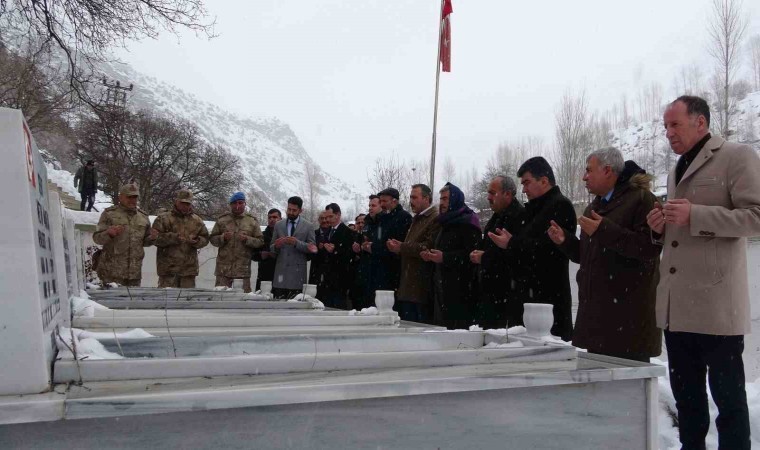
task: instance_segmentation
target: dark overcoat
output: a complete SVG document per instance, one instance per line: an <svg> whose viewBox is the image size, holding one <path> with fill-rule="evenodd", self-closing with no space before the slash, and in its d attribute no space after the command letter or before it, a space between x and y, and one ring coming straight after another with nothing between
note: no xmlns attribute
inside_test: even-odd
<svg viewBox="0 0 760 450"><path fill-rule="evenodd" d="M661 330L657 329L655 313L656 290L659 279L659 260L660 246L652 241L646 219L647 213L653 209L656 199L648 189L649 181L646 175L638 174L624 180L616 186L608 203L597 197L586 209L583 216L590 217L593 210L604 218L591 237L582 231L579 239L566 231L566 241L560 246L572 260L580 264L577 274L579 305L573 335L573 344L590 352L615 356L630 354L646 357L658 356L661 351Z"/></svg>
<svg viewBox="0 0 760 450"><path fill-rule="evenodd" d="M547 232L552 219L565 230L576 230L576 214L572 204L561 192L559 187L555 186L542 196L531 200L525 206L525 221L519 233L511 238L506 249L514 253L516 260L515 273L522 303L544 303L553 305L554 323L550 333L567 341L572 340L572 329L571 294L569 276L569 258L549 238Z"/></svg>

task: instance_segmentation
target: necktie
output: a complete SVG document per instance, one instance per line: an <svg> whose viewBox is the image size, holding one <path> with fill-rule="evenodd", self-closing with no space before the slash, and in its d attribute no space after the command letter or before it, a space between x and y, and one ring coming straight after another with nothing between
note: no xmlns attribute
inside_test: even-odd
<svg viewBox="0 0 760 450"><path fill-rule="evenodd" d="M290 220L291 227L290 230L290 236L293 236L295 232L295 229L296 225L295 220Z"/></svg>

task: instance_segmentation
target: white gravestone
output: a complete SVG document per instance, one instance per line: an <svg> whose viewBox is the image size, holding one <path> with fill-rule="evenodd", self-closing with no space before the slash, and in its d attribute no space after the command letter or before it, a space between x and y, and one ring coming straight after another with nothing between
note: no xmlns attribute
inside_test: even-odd
<svg viewBox="0 0 760 450"><path fill-rule="evenodd" d="M2 160L0 167L0 231L0 331L0 395L36 393L49 390L51 365L54 355L53 334L58 324L62 322L60 291L66 289L65 280L58 279L52 242L46 170L21 111L0 107L0 153Z"/></svg>
<svg viewBox="0 0 760 450"><path fill-rule="evenodd" d="M84 260L82 248L82 243L83 235L81 231L75 229L75 222L69 217L65 215L65 230L71 254L69 263L71 267L72 281L71 288L74 292L74 295L79 295L79 291L86 288L86 278L84 270Z"/></svg>
<svg viewBox="0 0 760 450"><path fill-rule="evenodd" d="M49 220L52 237L53 249L57 279L66 281L63 284L58 286L62 313L62 322L66 327L70 327L70 305L69 300L71 296L78 295L76 283L73 272L76 268L71 262L74 256L72 243L69 239L66 226L67 222L64 216L64 208L61 202L58 192L51 191L49 201Z"/></svg>

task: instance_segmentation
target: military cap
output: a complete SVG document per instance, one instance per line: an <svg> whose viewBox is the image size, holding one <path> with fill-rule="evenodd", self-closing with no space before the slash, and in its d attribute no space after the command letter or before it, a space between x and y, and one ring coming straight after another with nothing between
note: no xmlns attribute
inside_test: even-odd
<svg viewBox="0 0 760 450"><path fill-rule="evenodd" d="M184 203L192 203L193 199L193 192L188 189L182 189L177 192L176 196L176 200L177 200Z"/></svg>
<svg viewBox="0 0 760 450"><path fill-rule="evenodd" d="M233 203L239 200L243 200L244 201L246 200L245 195L243 192L236 192L230 197L229 202L229 203Z"/></svg>
<svg viewBox="0 0 760 450"><path fill-rule="evenodd" d="M133 196L139 196L139 191L138 186L134 183L129 183L124 185L120 187L119 193L120 195Z"/></svg>

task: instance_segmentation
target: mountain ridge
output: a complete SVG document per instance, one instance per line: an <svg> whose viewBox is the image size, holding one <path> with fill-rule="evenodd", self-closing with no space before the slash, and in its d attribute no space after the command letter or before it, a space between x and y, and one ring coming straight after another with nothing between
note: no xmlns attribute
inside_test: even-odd
<svg viewBox="0 0 760 450"><path fill-rule="evenodd" d="M255 191L262 197L261 202L267 207L284 207L289 196L300 195L308 203L308 197L305 178L305 164L313 165L316 169L316 183L315 190L320 197L317 206L320 210L322 203L336 202L346 207L354 204L358 189L354 186L325 171L312 159L295 133L287 123L275 117L246 117L226 110L210 102L201 100L194 95L167 82L141 73L124 62L108 62L99 64L98 70L108 78L118 80L124 85L133 84L135 88L129 93L128 106L131 110L148 110L158 114L172 115L196 124L202 137L210 143L223 146L240 159L244 178L239 187L246 192Z"/></svg>

